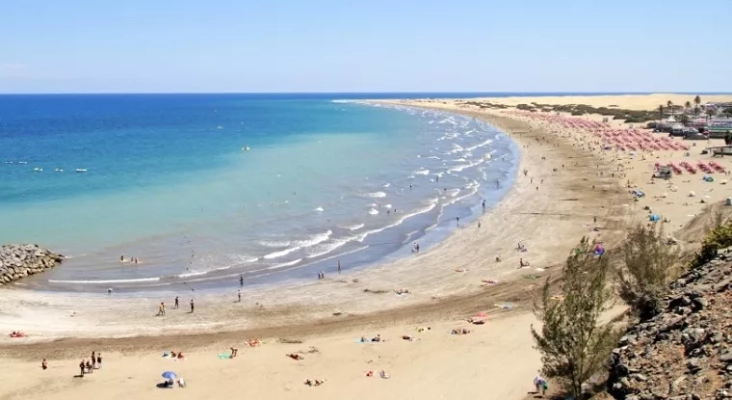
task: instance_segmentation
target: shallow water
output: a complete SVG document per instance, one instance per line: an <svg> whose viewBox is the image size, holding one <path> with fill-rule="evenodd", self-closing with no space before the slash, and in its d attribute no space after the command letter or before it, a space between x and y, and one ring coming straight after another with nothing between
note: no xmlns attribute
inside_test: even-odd
<svg viewBox="0 0 732 400"><path fill-rule="evenodd" d="M457 216L464 222L479 213L481 200L492 207L511 185L518 160L518 150L511 140L483 122L452 114L398 107L384 107L318 97L274 98L250 95L127 95L119 96L16 96L0 98L0 243L34 242L71 256L62 267L23 282L29 287L63 290L99 291L111 287L118 291L166 289L183 284L195 289L230 284L242 274L247 284L290 278L314 278L319 270L334 272L338 259L345 269L362 267L380 260L409 254L413 241L419 241L423 248L444 238L455 227ZM120 255L138 257L141 264L119 263Z"/></svg>

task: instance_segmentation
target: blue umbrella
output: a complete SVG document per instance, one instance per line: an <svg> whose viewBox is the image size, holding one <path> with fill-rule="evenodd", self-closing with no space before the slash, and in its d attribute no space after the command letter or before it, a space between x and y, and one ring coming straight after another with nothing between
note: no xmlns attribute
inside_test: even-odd
<svg viewBox="0 0 732 400"><path fill-rule="evenodd" d="M169 380L173 380L173 379L177 378L177 374L171 371L167 371L162 373L162 377Z"/></svg>

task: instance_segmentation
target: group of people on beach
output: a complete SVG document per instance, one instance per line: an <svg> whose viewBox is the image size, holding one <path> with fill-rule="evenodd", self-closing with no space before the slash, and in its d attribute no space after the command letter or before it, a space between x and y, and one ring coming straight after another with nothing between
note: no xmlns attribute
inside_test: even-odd
<svg viewBox="0 0 732 400"><path fill-rule="evenodd" d="M165 304L164 302L160 302L157 316L165 316L166 314L166 309ZM189 313L193 313L195 309L195 306L194 299L190 299L190 309ZM174 309L178 309L179 307L179 296L174 297Z"/></svg>
<svg viewBox="0 0 732 400"><path fill-rule="evenodd" d="M79 377L84 377L85 374L92 373L94 369L102 369L102 354L94 351L91 354L91 358L86 360L82 359L79 364L80 372ZM42 364L42 369L45 370L48 368L48 363L46 359L43 359Z"/></svg>

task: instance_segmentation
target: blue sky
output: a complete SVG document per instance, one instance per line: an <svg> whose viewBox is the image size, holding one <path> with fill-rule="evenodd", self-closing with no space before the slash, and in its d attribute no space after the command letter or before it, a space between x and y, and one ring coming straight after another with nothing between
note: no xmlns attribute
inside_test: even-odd
<svg viewBox="0 0 732 400"><path fill-rule="evenodd" d="M729 25L732 20L732 0L621 0L601 2L586 0L389 0L270 0L266 1L182 0L128 0L112 2L95 0L0 0L0 93L177 92L537 92L732 92L732 58Z"/></svg>

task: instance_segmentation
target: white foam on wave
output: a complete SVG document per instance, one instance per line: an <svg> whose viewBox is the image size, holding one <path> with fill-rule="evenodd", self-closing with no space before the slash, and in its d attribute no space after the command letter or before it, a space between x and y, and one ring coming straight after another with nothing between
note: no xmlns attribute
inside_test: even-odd
<svg viewBox="0 0 732 400"><path fill-rule="evenodd" d="M412 213L403 214L402 216L393 223L380 228L375 229L365 232L356 238L356 241L362 242L369 236L394 227L398 226L403 223L406 219L422 214L426 213L434 209L437 205L436 203L432 203Z"/></svg>
<svg viewBox="0 0 732 400"><path fill-rule="evenodd" d="M376 215L379 214L379 211L373 208L371 208L370 210L369 208L368 214L372 215Z"/></svg>
<svg viewBox="0 0 732 400"><path fill-rule="evenodd" d="M382 187L387 188L391 186L391 184L389 183L384 183L386 184L382 185Z"/></svg>
<svg viewBox="0 0 732 400"><path fill-rule="evenodd" d="M324 211L323 207L319 207L321 206L317 207L313 210L316 212L322 212Z"/></svg>
<svg viewBox="0 0 732 400"><path fill-rule="evenodd" d="M279 248L286 247L290 246L291 242L289 241L259 241L258 244L264 247L275 248Z"/></svg>
<svg viewBox="0 0 732 400"><path fill-rule="evenodd" d="M308 252L306 258L310 259L315 258L321 257L330 253L343 246L354 239L356 237L347 237L345 238L337 239L332 242L328 243L324 243L320 245L313 247L311 252Z"/></svg>
<svg viewBox="0 0 732 400"><path fill-rule="evenodd" d="M387 196L387 195L385 192L381 191L376 191L378 192L367 193L363 196L370 198L383 198Z"/></svg>
<svg viewBox="0 0 732 400"><path fill-rule="evenodd" d="M355 231L364 227L366 225L362 223L358 223L360 224L356 224L348 226L344 226L343 229L347 229L351 231Z"/></svg>
<svg viewBox="0 0 732 400"><path fill-rule="evenodd" d="M413 174L418 175L428 175L430 171L429 170L424 168L420 168L419 170L413 171Z"/></svg>
<svg viewBox="0 0 732 400"><path fill-rule="evenodd" d="M287 248L283 250L273 252L266 255L262 258L269 260L283 257L294 252L310 247L317 245L328 240L332 234L331 229L326 232L314 235L310 239L302 240L294 240L290 243L295 246Z"/></svg>
<svg viewBox="0 0 732 400"><path fill-rule="evenodd" d="M304 260L301 258L287 262L278 264L266 269L275 269L287 267L295 265L299 263Z"/></svg>
<svg viewBox="0 0 732 400"><path fill-rule="evenodd" d="M390 204L386 204L381 207L388 209L390 209L394 207Z"/></svg>
<svg viewBox="0 0 732 400"><path fill-rule="evenodd" d="M488 139L480 143L466 148L466 150L471 151L488 145L492 143L493 140L492 139Z"/></svg>
<svg viewBox="0 0 732 400"><path fill-rule="evenodd" d="M457 144L453 143L452 146L452 150L449 151L444 154L446 154L450 155L451 154L455 154L464 151L464 148L461 146Z"/></svg>
<svg viewBox="0 0 732 400"><path fill-rule="evenodd" d="M448 173L453 174L451 173L461 172L466 169L472 168L477 166L483 164L486 160L483 159L475 161L467 163L469 164L464 164L458 165L449 169L448 168Z"/></svg>
<svg viewBox="0 0 732 400"><path fill-rule="evenodd" d="M117 284L132 283L155 282L160 281L162 277L153 277L151 278L125 279L99 280L49 280L48 283L68 284L72 285L76 284L81 285L104 284Z"/></svg>

